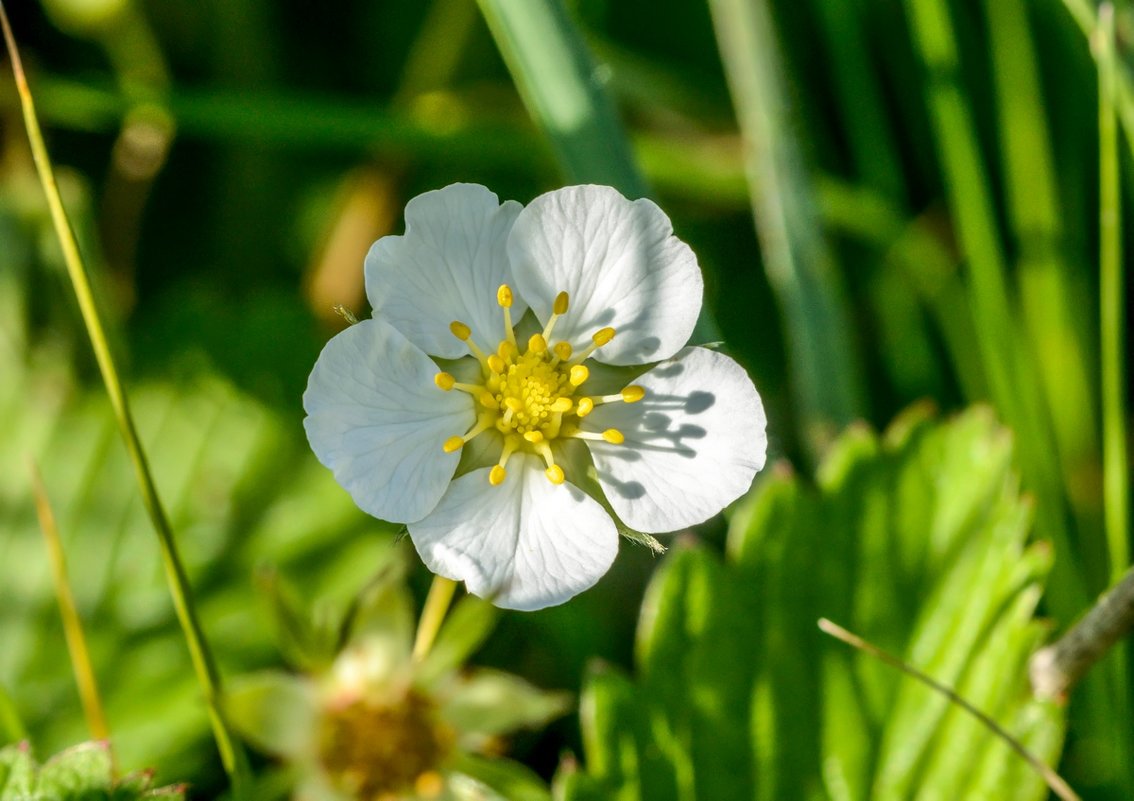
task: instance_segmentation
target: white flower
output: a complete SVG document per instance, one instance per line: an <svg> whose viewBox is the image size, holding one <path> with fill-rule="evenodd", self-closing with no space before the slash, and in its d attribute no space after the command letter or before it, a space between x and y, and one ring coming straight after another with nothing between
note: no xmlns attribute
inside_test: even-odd
<svg viewBox="0 0 1134 801"><path fill-rule="evenodd" d="M536 609L563 602L593 585L608 569L617 551L618 533L611 511L633 530L660 534L705 521L745 492L766 458L765 416L759 396L743 369L727 356L701 347L685 347L701 308L702 278L693 251L674 236L668 217L650 200L629 201L608 186L574 186L544 194L524 208L477 185L457 184L418 196L406 206L406 234L379 239L366 258L366 286L374 314L329 341L314 367L304 399L306 431L313 450L362 509L384 520L404 523L424 563L438 575L465 581L469 591L506 608Z"/></svg>

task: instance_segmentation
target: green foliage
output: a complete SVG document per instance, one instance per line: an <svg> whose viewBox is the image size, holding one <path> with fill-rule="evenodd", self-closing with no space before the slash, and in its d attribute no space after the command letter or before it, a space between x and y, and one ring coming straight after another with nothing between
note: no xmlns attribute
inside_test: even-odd
<svg viewBox="0 0 1134 801"><path fill-rule="evenodd" d="M138 773L116 780L109 748L103 743L87 743L70 748L38 767L27 744L13 745L0 749L0 801L138 801L142 799L184 799L184 788L178 787L152 788L152 774Z"/></svg>
<svg viewBox="0 0 1134 801"><path fill-rule="evenodd" d="M1047 762L1058 757L1064 726L1059 709L1029 700L1024 664L1045 633L1033 616L1052 558L1047 543L1027 544L1031 512L1011 468L1012 440L986 409L978 407L942 424L915 407L880 437L858 427L841 437L822 468L817 489L784 472L765 479L752 500L733 517L724 563L702 546L675 548L649 587L642 611L636 648L637 680L609 667L596 668L587 679L581 704L586 772L561 769L556 788L563 801L590 799L818 799L995 798L1044 799L1045 785L1008 747L938 694L820 634L814 623L827 616L909 661L987 712Z"/></svg>

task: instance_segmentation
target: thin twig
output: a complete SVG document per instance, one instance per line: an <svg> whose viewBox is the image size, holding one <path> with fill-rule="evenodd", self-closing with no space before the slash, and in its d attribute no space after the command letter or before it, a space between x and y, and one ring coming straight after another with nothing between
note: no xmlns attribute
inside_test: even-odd
<svg viewBox="0 0 1134 801"><path fill-rule="evenodd" d="M1082 801L1071 787L1055 771L1030 752L1017 740L994 720L950 688L921 672L898 658L825 618L821 618L817 624L823 632L849 645L870 655L928 686L945 697L951 702L975 718L1027 762L1045 782L1053 793L1065 801Z"/></svg>
<svg viewBox="0 0 1134 801"><path fill-rule="evenodd" d="M39 471L33 461L30 470L37 515L48 553L65 636L75 679L90 733L94 739L106 741L110 749L110 735L98 685L91 661L82 622L77 610L68 575L65 556L55 516ZM112 764L114 764L113 750L110 750Z"/></svg>
<svg viewBox="0 0 1134 801"><path fill-rule="evenodd" d="M0 0L0 24L10 58L33 156L68 272L98 365L141 491L142 499L158 538L162 560L173 602L205 700L214 736L222 762L237 798L243 798L247 768L242 748L228 729L220 708L220 678L196 611L189 581L180 557L172 531L152 477L114 361L79 249L59 193L50 159L39 125L32 97L4 5Z"/></svg>
<svg viewBox="0 0 1134 801"><path fill-rule="evenodd" d="M1029 674L1034 694L1041 699L1062 700L1094 664L1098 662L1120 638L1134 627L1134 568L1130 568L1119 582L1112 587L1085 615L1056 642L1037 651L1030 661Z"/></svg>

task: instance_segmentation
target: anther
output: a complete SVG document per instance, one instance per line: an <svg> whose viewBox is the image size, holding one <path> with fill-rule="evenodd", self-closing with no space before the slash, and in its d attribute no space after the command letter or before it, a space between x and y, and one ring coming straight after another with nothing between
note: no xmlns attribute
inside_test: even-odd
<svg viewBox="0 0 1134 801"><path fill-rule="evenodd" d="M547 349L547 342L543 335L539 334L533 334L529 339L528 344L528 348L530 352L538 354L544 353Z"/></svg>
<svg viewBox="0 0 1134 801"><path fill-rule="evenodd" d="M542 432L538 430L524 432L524 439L530 443L535 444L542 442L544 440L544 436Z"/></svg>
<svg viewBox="0 0 1134 801"><path fill-rule="evenodd" d="M595 333L592 338L593 343L597 347L603 346L611 341L615 335L615 329L611 327L604 327Z"/></svg>
<svg viewBox="0 0 1134 801"><path fill-rule="evenodd" d="M499 404L494 396L491 392L485 391L479 395L478 400L481 405L489 409L495 410L499 410Z"/></svg>
<svg viewBox="0 0 1134 801"><path fill-rule="evenodd" d="M602 432L602 437L607 443L618 445L624 443L625 437L620 430L613 428L609 428Z"/></svg>
<svg viewBox="0 0 1134 801"><path fill-rule="evenodd" d="M453 388L456 382L454 377L450 374L446 372L439 372L434 376L434 381L437 386L444 391L448 392Z"/></svg>
<svg viewBox="0 0 1134 801"><path fill-rule="evenodd" d="M502 308L504 321L505 335L505 339L501 342L508 342L515 346L515 336L510 312L513 302L513 294L509 285L505 284L501 284L497 291L497 299L498 303ZM505 355L501 352L501 356Z"/></svg>
<svg viewBox="0 0 1134 801"><path fill-rule="evenodd" d="M510 411L518 413L524 409L524 405L522 401L514 397L506 397L504 400L504 404Z"/></svg>
<svg viewBox="0 0 1134 801"><path fill-rule="evenodd" d="M551 362L551 366L555 366L561 361L566 361L570 359L572 354L572 348L570 343L564 341L556 344L552 349L555 355Z"/></svg>
<svg viewBox="0 0 1134 801"><path fill-rule="evenodd" d="M556 315L562 315L566 313L569 307L569 296L567 292L563 291L556 296L553 306L553 313Z"/></svg>
<svg viewBox="0 0 1134 801"><path fill-rule="evenodd" d="M450 323L450 330L454 336L466 343L471 354L483 364L485 360L485 356L483 352L471 338L471 328L466 324L459 321L454 321Z"/></svg>
<svg viewBox="0 0 1134 801"><path fill-rule="evenodd" d="M519 447L520 439L513 434L505 437L502 452L497 465L490 470L489 477L489 483L493 486L497 486L505 480L507 474L505 468L508 461L511 456Z"/></svg>
<svg viewBox="0 0 1134 801"><path fill-rule="evenodd" d="M646 392L643 387L636 385L632 385L624 388L621 392L621 397L624 402L629 403L634 403L639 401L645 396Z"/></svg>
<svg viewBox="0 0 1134 801"><path fill-rule="evenodd" d="M586 382L589 376L589 369L583 365L579 364L571 367L569 374L569 381L573 386L577 387Z"/></svg>
<svg viewBox="0 0 1134 801"><path fill-rule="evenodd" d="M446 440L443 445L443 449L445 453L452 453L462 448L466 440L462 436L454 435Z"/></svg>
<svg viewBox="0 0 1134 801"><path fill-rule="evenodd" d="M564 397L559 397L553 402L549 406L550 411L557 413L564 413L569 411L572 407L572 402L570 398Z"/></svg>
<svg viewBox="0 0 1134 801"><path fill-rule="evenodd" d="M502 466L498 464L492 467L489 474L489 483L493 486L497 486L503 482L507 476L506 469Z"/></svg>
<svg viewBox="0 0 1134 801"><path fill-rule="evenodd" d="M498 355L504 360L508 360L514 357L518 354L518 347L514 340L507 339L500 342L497 351Z"/></svg>
<svg viewBox="0 0 1134 801"><path fill-rule="evenodd" d="M494 353L487 357L487 363L490 370L497 374L501 374L505 372L506 368L505 362L499 355Z"/></svg>
<svg viewBox="0 0 1134 801"><path fill-rule="evenodd" d="M595 403L590 397L582 397L578 402L576 413L580 418L584 417L594 410Z"/></svg>
<svg viewBox="0 0 1134 801"><path fill-rule="evenodd" d="M552 465L545 470L545 475L552 484L559 485L563 483L565 479L564 473L561 467L557 465Z"/></svg>

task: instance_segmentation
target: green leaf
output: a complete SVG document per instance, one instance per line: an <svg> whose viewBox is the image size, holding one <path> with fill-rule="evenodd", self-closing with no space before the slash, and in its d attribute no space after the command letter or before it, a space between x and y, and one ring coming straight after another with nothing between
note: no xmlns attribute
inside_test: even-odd
<svg viewBox="0 0 1134 801"><path fill-rule="evenodd" d="M453 772L474 780L499 794L500 801L551 801L551 795L545 783L529 769L514 761L502 759L492 759L465 754L458 754L453 761ZM456 786L458 797L461 783L459 777L454 777L450 780ZM477 798L483 796L471 796Z"/></svg>
<svg viewBox="0 0 1134 801"><path fill-rule="evenodd" d="M224 695L224 709L233 726L248 740L262 750L278 755L293 758L303 756L314 747L318 711L315 688L310 682L292 675L276 672L265 672L239 678L231 682Z"/></svg>
<svg viewBox="0 0 1134 801"><path fill-rule="evenodd" d="M487 735L505 734L520 728L536 728L564 714L571 706L571 697L568 693L543 691L514 675L490 669L478 669L460 678L442 710L442 716L459 731Z"/></svg>
<svg viewBox="0 0 1134 801"><path fill-rule="evenodd" d="M424 686L428 686L460 667L484 642L494 629L499 612L490 602L475 596L466 595L455 605L443 624L431 649L417 673L417 681Z"/></svg>
<svg viewBox="0 0 1134 801"><path fill-rule="evenodd" d="M113 780L113 765L110 751L106 743L92 742L75 746L49 759L40 769L36 785L36 792L45 798L67 799L72 798L106 798Z"/></svg>
<svg viewBox="0 0 1134 801"><path fill-rule="evenodd" d="M1012 440L982 406L941 424L921 406L903 414L881 438L864 426L853 426L837 441L819 471L815 488L782 471L766 477L733 515L725 563L702 547L673 549L648 587L638 630L636 682L609 671L588 678L580 705L586 772L564 770L555 785L565 799L701 799L736 798L859 801L906 798L1044 798L1046 790L1018 756L939 694L817 632L816 618L827 617L876 642L959 692L1034 747L1047 762L1056 762L1064 724L1058 710L1031 701L1025 665L1043 633L1033 614L1053 561L1047 543L1028 543L1032 512L1012 471Z"/></svg>

